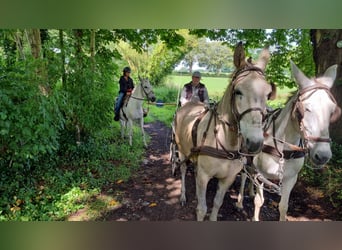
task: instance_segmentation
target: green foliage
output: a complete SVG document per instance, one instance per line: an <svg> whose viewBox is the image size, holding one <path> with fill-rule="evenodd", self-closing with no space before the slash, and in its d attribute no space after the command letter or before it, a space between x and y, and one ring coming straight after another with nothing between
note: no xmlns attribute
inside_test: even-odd
<svg viewBox="0 0 342 250"><path fill-rule="evenodd" d="M257 60L252 50L264 47L269 46L272 52L271 60L266 71L268 79L280 86L285 86L291 88L295 86L293 81L290 76L290 68L289 63L291 59L302 69L304 73L310 76L314 76L314 63L312 53L312 46L310 42L310 37L309 30L301 29L290 29L284 30L280 29L276 30L250 29L244 30L240 29L218 30L220 29L210 30L205 30L191 30L190 33L201 37L205 36L213 40L217 40L225 42L233 49L239 41L243 41L246 52L246 56L252 56L254 60Z"/></svg>
<svg viewBox="0 0 342 250"><path fill-rule="evenodd" d="M142 140L139 136L135 137L133 142L135 146L132 149L126 142L119 140L119 128L118 124L113 124L113 126L98 132L95 139L90 139L77 146L71 138L69 145L64 142L58 153L59 157L57 160L43 159L36 163L32 163L30 171L17 171L13 169L6 168L1 171L1 183L0 190L1 194L0 203L0 220L64 220L72 213L85 206L86 203L101 192L102 187L110 185L118 180L127 180L140 164L144 152Z"/></svg>
<svg viewBox="0 0 342 250"><path fill-rule="evenodd" d="M308 167L304 166L300 174L300 178L308 183L317 187L321 189L330 199L330 200L335 207L340 207L342 204L342 145L336 143L332 143L331 147L333 156L326 166L323 170L315 170Z"/></svg>
<svg viewBox="0 0 342 250"><path fill-rule="evenodd" d="M53 154L58 149L59 145L58 138L60 130L63 128L64 120L61 114L57 103L63 99L61 95L53 90L48 94L44 93L39 87L33 74L25 73L35 71L35 64L30 61L26 63L17 63L16 71L10 72L3 72L4 76L0 79L1 83L0 98L1 105L0 118L0 130L1 138L0 159L1 169L6 167L22 169L24 166L28 167L31 163L48 154Z"/></svg>
<svg viewBox="0 0 342 250"><path fill-rule="evenodd" d="M232 72L234 70L233 61L233 55L231 49L226 45L222 44L222 42L213 41L211 42L206 42L203 46L202 44L202 49L199 54L198 57L198 61L200 66L205 67L212 72L215 72L218 76L224 69L228 69L229 72Z"/></svg>
<svg viewBox="0 0 342 250"><path fill-rule="evenodd" d="M149 71L148 69L149 74L148 76L151 83L156 85L160 85L163 81L167 75L171 73L177 63L181 61L184 56L186 52L186 47L181 47L177 49L170 50L165 43L159 43L154 50L152 56L151 60L149 64Z"/></svg>

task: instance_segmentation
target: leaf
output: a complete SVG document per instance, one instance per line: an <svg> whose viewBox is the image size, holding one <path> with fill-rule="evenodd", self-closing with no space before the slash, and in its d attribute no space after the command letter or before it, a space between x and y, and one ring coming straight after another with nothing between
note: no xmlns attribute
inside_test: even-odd
<svg viewBox="0 0 342 250"><path fill-rule="evenodd" d="M115 200L111 200L109 203L109 206L115 206L119 204L119 202Z"/></svg>
<svg viewBox="0 0 342 250"><path fill-rule="evenodd" d="M116 184L120 184L124 182L122 181L124 180L120 179L116 182Z"/></svg>
<svg viewBox="0 0 342 250"><path fill-rule="evenodd" d="M153 207L157 206L157 203L154 203L154 202L150 204L149 207Z"/></svg>

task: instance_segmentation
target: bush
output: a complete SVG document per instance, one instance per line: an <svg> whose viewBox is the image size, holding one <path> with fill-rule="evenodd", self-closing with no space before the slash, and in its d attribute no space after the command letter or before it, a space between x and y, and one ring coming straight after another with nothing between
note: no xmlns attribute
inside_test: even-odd
<svg viewBox="0 0 342 250"><path fill-rule="evenodd" d="M176 86L167 86L164 85L154 88L154 92L157 99L157 100L161 100L165 103L176 103L177 100L178 90Z"/></svg>
<svg viewBox="0 0 342 250"><path fill-rule="evenodd" d="M29 74L23 74L23 67L27 68L24 70L34 70L28 65L24 65L18 68L16 72L9 73L1 79L0 102L1 102L0 121L1 146L0 147L0 168L15 168L19 171L24 167L29 167L33 162L37 162L41 158L46 157L57 151L59 146L59 133L64 125L64 120L59 109L58 103L62 97L56 91L52 90L47 94L43 92L34 79L30 78Z"/></svg>
<svg viewBox="0 0 342 250"><path fill-rule="evenodd" d="M300 178L305 181L311 185L315 186L323 190L324 194L329 197L334 206L338 207L342 205L342 145L336 143L332 143L331 147L333 155L332 159L329 162L326 167L321 170L315 170L304 166L300 174Z"/></svg>

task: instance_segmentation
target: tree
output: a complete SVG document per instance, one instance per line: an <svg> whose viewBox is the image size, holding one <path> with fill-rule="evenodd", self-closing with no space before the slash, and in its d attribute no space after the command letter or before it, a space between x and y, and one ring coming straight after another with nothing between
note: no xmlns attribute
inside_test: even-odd
<svg viewBox="0 0 342 250"><path fill-rule="evenodd" d="M152 49L147 49L142 51L138 51L132 47L129 43L122 41L121 41L117 43L116 47L118 51L121 55L123 59L127 62L133 71L142 76L147 76L148 72L148 65L150 54L150 50Z"/></svg>
<svg viewBox="0 0 342 250"><path fill-rule="evenodd" d="M200 66L204 66L211 71L215 72L216 74L220 74L222 70L224 67L233 68L232 61L232 52L228 46L223 44L222 45L222 42L215 41L211 41L213 42L206 42L205 49L202 47L203 48L200 52L198 57L198 61Z"/></svg>
<svg viewBox="0 0 342 250"><path fill-rule="evenodd" d="M334 64L339 64L336 81L332 89L334 95L339 106L342 107L342 71L341 67L342 55L342 50L337 46L338 42L342 40L342 29L333 30L315 29L310 30L302 29L293 29L283 30L279 29L268 32L265 30L191 30L191 33L201 37L206 36L212 39L222 40L232 46L239 40L245 41L246 48L256 48L268 45L275 48L267 69L267 75L270 80L281 86L286 86L291 87L295 86L293 81L290 77L289 68L289 60L292 59L303 71L307 75L320 75L330 66ZM342 120L341 118L335 123L330 126L332 138L337 142L342 143L342 132L341 130Z"/></svg>
<svg viewBox="0 0 342 250"><path fill-rule="evenodd" d="M146 30L143 35L149 34L150 44L139 43L142 47L138 47L136 41L130 41L125 37L119 36L123 39L118 42L116 48L123 58L132 68L135 71L139 74L148 77L151 82L156 85L160 84L167 75L172 72L174 66L181 60L182 60L186 52L188 52L192 43L183 37L187 35L187 30L181 30L176 32L175 30L152 30L148 32ZM133 37L134 35L130 30L129 35Z"/></svg>
<svg viewBox="0 0 342 250"><path fill-rule="evenodd" d="M229 47L234 48L239 41L243 41L246 52L246 56L252 56L251 49L260 48L267 46L271 47L272 51L272 56L266 72L269 80L274 82L279 86L295 87L294 81L290 78L289 63L289 59L291 59L308 75L313 75L314 65L312 56L312 46L310 46L310 41L309 30L292 29L284 30L274 30L250 29L244 30L240 29L236 30L232 29L226 30L217 29L213 30L208 30L202 29L200 30L190 30L190 34L196 35L200 37L207 37L213 40L221 41L229 46Z"/></svg>

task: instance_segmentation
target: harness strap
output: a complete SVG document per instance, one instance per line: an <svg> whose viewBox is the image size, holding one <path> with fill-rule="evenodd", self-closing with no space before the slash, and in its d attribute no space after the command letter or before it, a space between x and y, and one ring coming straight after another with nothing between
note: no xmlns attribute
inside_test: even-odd
<svg viewBox="0 0 342 250"><path fill-rule="evenodd" d="M202 112L196 120L192 128L192 133L191 131L192 135L193 145L195 147L197 147L197 132L198 126L200 122L205 115L210 110L208 109L207 109L203 112ZM210 119L209 122L210 124Z"/></svg>
<svg viewBox="0 0 342 250"><path fill-rule="evenodd" d="M206 146L200 146L198 147L193 147L191 150L191 154L194 155L205 155L217 158L224 159L233 160L241 158L238 152L239 151L228 151L221 149L217 149L212 147Z"/></svg>
<svg viewBox="0 0 342 250"><path fill-rule="evenodd" d="M301 151L295 150L283 150L282 154L279 153L277 149L271 146L267 145L263 145L262 152L270 154L277 157L283 157L283 158L288 160L290 159L294 159L301 158L305 157L305 153L302 149Z"/></svg>
<svg viewBox="0 0 342 250"><path fill-rule="evenodd" d="M315 136L306 136L305 140L306 139L307 139L311 141L318 142L325 142L330 143L332 141L331 138L313 137Z"/></svg>
<svg viewBox="0 0 342 250"><path fill-rule="evenodd" d="M232 160L239 159L240 155L238 151L233 151L227 150L224 146L218 139L216 135L217 135L216 122L217 113L215 109L211 110L210 117L205 130L203 134L200 146L197 146L197 132L198 126L204 115L210 110L208 109L205 111L198 117L193 126L192 131L193 146L189 155L181 162L180 161L180 165L189 160L192 156L197 155L205 155L217 158L224 159ZM214 116L216 117L214 118L215 124L215 129L214 131L216 140L216 144L218 143L223 148L219 150L217 144L216 148L208 146L204 146L204 145L211 122ZM228 124L224 123L222 123L226 125Z"/></svg>

